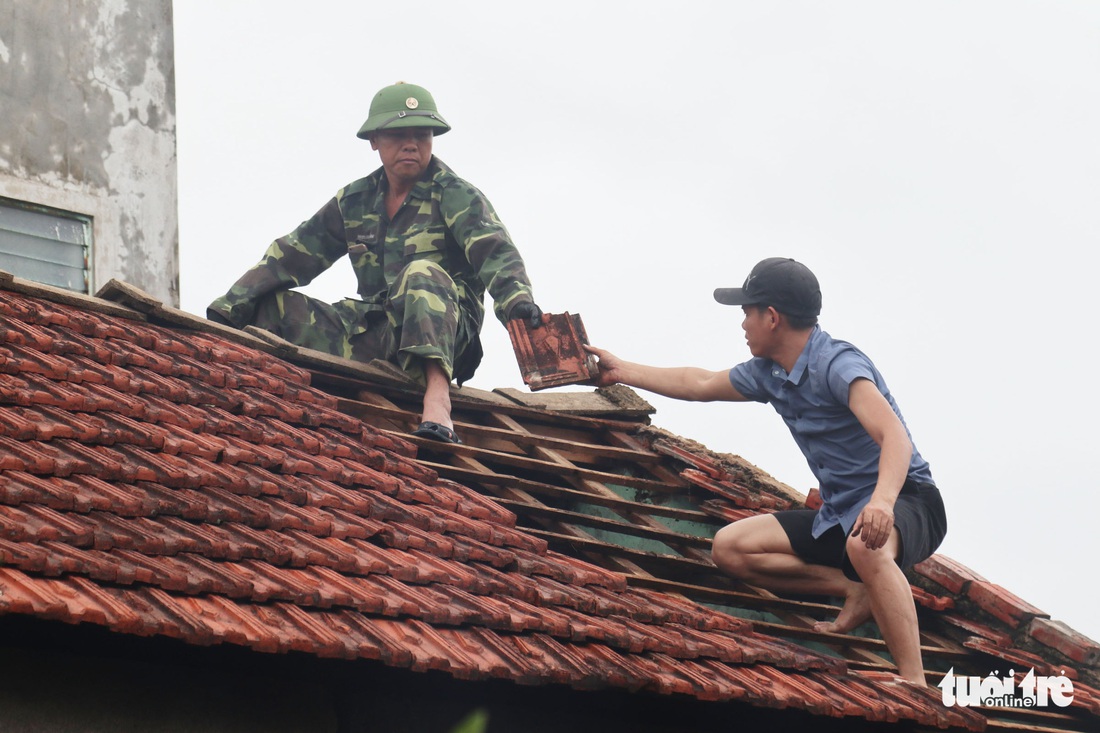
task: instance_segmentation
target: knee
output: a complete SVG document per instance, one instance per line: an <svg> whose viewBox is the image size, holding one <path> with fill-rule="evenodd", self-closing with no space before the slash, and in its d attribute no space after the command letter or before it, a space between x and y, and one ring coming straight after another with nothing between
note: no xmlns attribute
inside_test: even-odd
<svg viewBox="0 0 1100 733"><path fill-rule="evenodd" d="M858 536L848 536L846 543L846 552L850 562L861 578L865 580L895 562L889 545L873 550L867 547L863 540Z"/></svg>
<svg viewBox="0 0 1100 733"><path fill-rule="evenodd" d="M402 269L395 281L396 289L400 292L408 292L412 290L427 290L440 294L444 293L457 295L458 288L452 276L440 264L430 260L413 260Z"/></svg>
<svg viewBox="0 0 1100 733"><path fill-rule="evenodd" d="M712 542L712 561L723 572L734 577L741 577L747 573L749 556L744 540L744 534L735 522L724 527L717 532Z"/></svg>

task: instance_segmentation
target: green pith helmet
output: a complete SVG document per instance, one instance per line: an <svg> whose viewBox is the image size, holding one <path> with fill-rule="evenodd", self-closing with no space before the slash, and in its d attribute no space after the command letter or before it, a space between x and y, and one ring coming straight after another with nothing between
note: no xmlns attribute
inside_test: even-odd
<svg viewBox="0 0 1100 733"><path fill-rule="evenodd" d="M449 124L439 115L432 95L423 87L403 82L398 82L380 90L374 97L371 103L368 116L356 136L365 139L376 130L415 127L432 128L435 136L441 135L450 130Z"/></svg>

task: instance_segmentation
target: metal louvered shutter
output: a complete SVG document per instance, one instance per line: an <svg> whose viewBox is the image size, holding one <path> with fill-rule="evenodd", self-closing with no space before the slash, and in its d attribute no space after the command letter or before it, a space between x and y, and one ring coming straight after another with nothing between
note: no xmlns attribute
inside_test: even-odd
<svg viewBox="0 0 1100 733"><path fill-rule="evenodd" d="M82 293L88 293L90 278L89 267L92 226L91 218L0 197L0 269L26 279Z"/></svg>

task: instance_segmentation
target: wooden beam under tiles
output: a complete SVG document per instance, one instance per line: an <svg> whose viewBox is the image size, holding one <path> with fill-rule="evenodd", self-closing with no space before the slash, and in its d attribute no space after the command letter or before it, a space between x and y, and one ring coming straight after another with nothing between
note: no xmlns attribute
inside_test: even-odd
<svg viewBox="0 0 1100 733"><path fill-rule="evenodd" d="M880 640L879 644L871 646L839 642L828 645L851 664L864 668L879 670L894 670L894 664L883 655L889 654L885 644ZM782 627L799 629L813 640L818 640L813 635L822 633L815 630L815 623L824 619L802 613L796 610L780 608L775 614L780 619ZM829 638L846 639L861 639L866 637L846 634L831 634ZM780 597L768 591L761 590L760 592L773 600ZM834 612L828 618L836 617Z"/></svg>
<svg viewBox="0 0 1100 733"><path fill-rule="evenodd" d="M823 615L811 614L802 609L781 603L783 597L769 590L752 588L765 601L770 612L778 618L780 627L800 629L801 633L812 635L821 633L814 628L817 622L835 617L840 611L839 607L833 605L831 613ZM894 670L893 664L882 655L887 652L884 642L870 647L862 644L854 644L839 643L829 645L835 652L849 662L862 668L881 670ZM840 634L832 634L836 639L865 638L856 635Z"/></svg>
<svg viewBox="0 0 1100 733"><path fill-rule="evenodd" d="M827 615L836 613L840 610L838 606L828 604L777 597L771 598L755 593L694 584L649 576L640 576L628 575L627 580L630 585L682 595L696 601L742 608L766 610L770 612L777 610L784 609L810 614Z"/></svg>
<svg viewBox="0 0 1100 733"><path fill-rule="evenodd" d="M963 645L946 636L929 631L922 627L920 630L921 638L926 641L931 645L947 648L960 653L970 652ZM920 608L918 605L918 613Z"/></svg>
<svg viewBox="0 0 1100 733"><path fill-rule="evenodd" d="M592 479L592 473L582 471L565 456L511 416L493 414L491 418L507 435L524 437L530 455L539 462L556 466L555 475L574 485L573 493L588 503L600 503L619 512L629 522L618 522L581 513L562 510L527 499L514 502L498 495L498 499L522 516L541 518L551 521L560 534L568 536L574 543L582 542L590 555L597 543L583 528L593 528L620 532L627 535L660 540L672 550L709 564L709 539L674 533L665 525L654 519L650 506L634 502L627 502L603 483ZM621 571L643 574L645 570L626 557L596 553L603 563ZM639 451L632 449L625 452L636 455ZM471 480L478 481L478 476L469 476ZM618 484L621 477L614 475Z"/></svg>
<svg viewBox="0 0 1100 733"><path fill-rule="evenodd" d="M752 620L754 628L767 632L771 635L817 642L830 647L846 647L872 649L878 651L886 651L885 641L877 638L822 632L797 626L791 626L764 621ZM957 653L949 649L921 645L923 655L959 662L971 659L973 655ZM882 658L876 656L874 660L879 663L886 663Z"/></svg>
<svg viewBox="0 0 1100 733"><path fill-rule="evenodd" d="M537 427L540 434L558 430L577 430L590 433L611 429L629 432L639 429L648 423L648 417L644 420L625 418L620 419L606 416L588 416L558 411L549 408L524 405L510 400L504 403L464 399L461 393L452 392L452 402L455 413L486 416L493 415L507 415L521 419L528 425Z"/></svg>
<svg viewBox="0 0 1100 733"><path fill-rule="evenodd" d="M666 525L655 519L646 511L632 511L621 515L628 523L638 528L635 532L644 531L656 533L662 541L672 549L696 560L710 561L709 538L701 544L694 538L679 540ZM532 447L534 457L559 466L567 471L565 478L579 490L593 495L611 498L619 496L607 486L605 481L595 480L592 475L575 473L576 466L560 453L544 445L536 445ZM518 433L527 431L523 426L508 416L494 416L502 427ZM625 485L618 481L613 481L609 483Z"/></svg>
<svg viewBox="0 0 1100 733"><path fill-rule="evenodd" d="M494 486L507 486L525 491L536 496L540 495L601 506L620 512L635 512L698 523L713 524L714 518L706 513L688 509L636 502L616 496L610 497L520 478L509 474L465 469L449 464L433 462L421 459L419 463L438 472L442 476L471 485Z"/></svg>
<svg viewBox="0 0 1100 733"><path fill-rule="evenodd" d="M575 428L584 431L599 431L611 429L629 432L645 425L646 422L574 415L521 405L508 400L486 402L474 399L463 398L460 391L452 391L452 413L457 416L470 415L506 414L519 417L532 424L562 428ZM361 391L369 391L390 400L395 407L407 402L411 410L418 411L423 392L413 385L386 385L320 370L306 368L311 375L312 385L337 397L355 402Z"/></svg>
<svg viewBox="0 0 1100 733"><path fill-rule="evenodd" d="M843 657L854 668L893 671L896 669L884 641L880 645L872 646L842 642L834 643L817 640L823 644L827 644L838 654ZM920 644L922 649L932 650L936 652L936 658L941 659L946 655L951 655L954 661L961 661L972 657L970 651L956 645L943 646L922 634ZM787 621L786 625L806 630L806 633L822 633L814 631L812 621L801 616L785 615L781 613L780 618ZM852 634L830 634L838 639L865 638ZM931 661L932 657L925 654L925 662ZM925 675L930 678L929 673L926 669Z"/></svg>
<svg viewBox="0 0 1100 733"><path fill-rule="evenodd" d="M870 648L860 645L851 646L845 645L831 647L848 660L851 664L865 668L894 670L893 663L885 656L889 653L885 646ZM813 630L814 623L821 619L780 604L782 598L767 591L758 591L772 599L771 603L776 603L776 615L789 627L805 629L809 633L820 633ZM943 650L959 659L972 658L972 652L954 641L938 635L929 633L921 627L920 634L922 648ZM834 612L839 612L839 607L834 607Z"/></svg>
<svg viewBox="0 0 1100 733"><path fill-rule="evenodd" d="M580 460L593 464L610 461L619 461L635 465L654 465L660 462L661 456L652 452L564 439L525 430L520 432L468 422L456 421L456 429L468 443L475 440L478 445L490 444L513 447L513 452L524 453L528 449L538 446L551 448L569 456L571 460ZM384 418L394 425L414 426L419 418L417 413L371 400L372 395L362 395L360 400L338 399L339 411L359 417Z"/></svg>
<svg viewBox="0 0 1100 733"><path fill-rule="evenodd" d="M613 430L607 432L609 442L621 448L629 450L647 450L639 438L623 431ZM657 480L664 481L671 484L684 483L683 479L676 472L659 463L649 468Z"/></svg>
<svg viewBox="0 0 1100 733"><path fill-rule="evenodd" d="M406 434L402 436L418 443L424 452L472 456L491 465L497 464L528 471L560 475L567 473L585 479L661 493L672 493L684 490L688 484L677 478L675 484L581 467L569 461L564 462L541 460L519 452L515 453L479 447L474 444L447 444L412 438ZM374 396L373 401L339 399L338 404L341 411L362 419L368 415L385 419L401 433L404 425L414 425L417 416L390 403L384 397ZM553 439L544 439L523 429L512 434L504 429L486 428L456 421L456 430L464 434L488 434L518 446L524 443L533 451L551 450L538 445L543 442L554 443ZM588 455L603 453L605 457L615 456L625 461L629 457L632 464L635 458L643 456L647 463L655 456L621 449L591 446ZM570 450L581 450L582 446L576 443L567 443Z"/></svg>
<svg viewBox="0 0 1100 733"><path fill-rule="evenodd" d="M427 440L419 441L414 440L423 451L434 454L473 457L491 468L496 465L509 467L533 473L586 479L603 483L624 486L641 490L668 494L682 492L685 488L686 484L674 485L649 479L583 468L574 464L564 465L546 460L481 448L466 444L449 444Z"/></svg>
<svg viewBox="0 0 1100 733"><path fill-rule="evenodd" d="M682 545L709 548L711 542L709 538L676 533L666 528L662 530L599 517L579 512L558 509L544 505L536 505L504 499L497 499L500 503L517 514L550 517L560 522L576 526L589 527L659 541L671 547Z"/></svg>
<svg viewBox="0 0 1100 733"><path fill-rule="evenodd" d="M711 563L676 555L668 555L627 548L611 543L532 528L525 528L526 532L543 538L552 544L569 545L575 549L593 552L602 557L626 559L643 566L658 566L668 571L681 572L686 575L713 574L718 571ZM651 570L646 570L643 574L652 574Z"/></svg>
<svg viewBox="0 0 1100 733"><path fill-rule="evenodd" d="M536 498L519 489L501 486L494 496L498 501L504 499L530 507L545 507ZM552 526L558 531L554 535L567 537L578 542L592 542L592 538L581 530L569 524L565 524L554 520L549 520ZM628 560L624 560L611 565L611 569L626 573L639 572L644 572ZM456 460L463 463L466 468L476 471L488 470L472 458L457 455ZM527 533L536 534L539 530L524 528Z"/></svg>

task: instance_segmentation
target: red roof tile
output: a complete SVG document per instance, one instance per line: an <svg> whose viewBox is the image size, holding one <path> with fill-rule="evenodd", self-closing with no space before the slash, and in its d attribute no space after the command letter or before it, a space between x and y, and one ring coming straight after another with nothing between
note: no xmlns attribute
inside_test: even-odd
<svg viewBox="0 0 1100 733"><path fill-rule="evenodd" d="M913 568L917 573L939 584L952 593L959 594L973 581L985 582L985 579L950 558L939 554L935 554Z"/></svg>
<svg viewBox="0 0 1100 733"><path fill-rule="evenodd" d="M595 357L584 351L583 344L589 343L580 315L564 313L560 314L543 314L540 325L533 329L525 319L510 320L506 324L523 380L533 390L578 383L592 384L599 375Z"/></svg>
<svg viewBox="0 0 1100 733"><path fill-rule="evenodd" d="M1033 619L1029 628L1029 633L1032 638L1049 647L1056 649L1072 661L1088 666L1094 666L1100 663L1100 644L1088 638L1068 627L1064 623L1040 616Z"/></svg>
<svg viewBox="0 0 1100 733"><path fill-rule="evenodd" d="M975 581L970 584L967 591L967 597L975 603L978 607L1000 620L1013 627L1018 627L1023 624L1038 616L1048 616L1044 612L1033 606L1001 586L983 581Z"/></svg>

